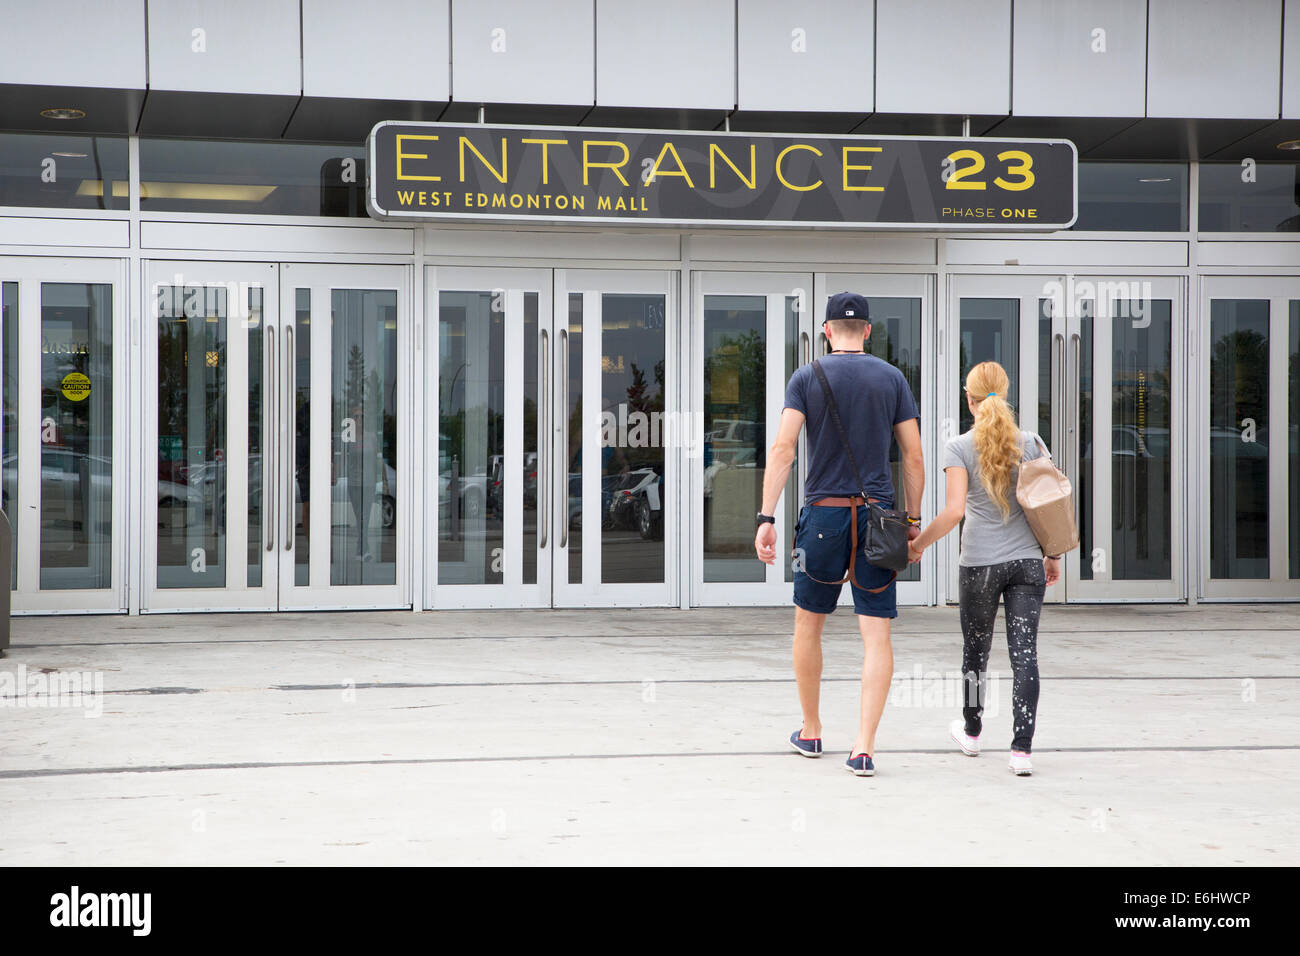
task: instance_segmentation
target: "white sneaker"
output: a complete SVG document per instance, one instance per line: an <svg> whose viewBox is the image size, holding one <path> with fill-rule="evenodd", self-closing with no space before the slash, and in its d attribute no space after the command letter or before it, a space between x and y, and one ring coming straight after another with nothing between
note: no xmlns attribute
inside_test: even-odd
<svg viewBox="0 0 1300 956"><path fill-rule="evenodd" d="M968 736L964 730L964 719L958 718L950 724L950 735L966 756L978 756L980 752L979 738Z"/></svg>
<svg viewBox="0 0 1300 956"><path fill-rule="evenodd" d="M1012 750L1010 756L1009 768L1015 775L1027 776L1032 774L1032 769L1030 755L1026 753L1019 752Z"/></svg>

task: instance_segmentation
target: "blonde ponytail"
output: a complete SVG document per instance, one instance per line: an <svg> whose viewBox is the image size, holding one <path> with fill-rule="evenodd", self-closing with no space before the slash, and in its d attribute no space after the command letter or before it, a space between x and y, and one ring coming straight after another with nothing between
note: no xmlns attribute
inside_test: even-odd
<svg viewBox="0 0 1300 956"><path fill-rule="evenodd" d="M1009 381L1006 371L996 362L989 361L978 364L969 371L966 381L966 388L974 403L974 441L981 482L990 497L997 505L1005 522L1010 512L1011 477L1022 457L1021 434L1016 417L1006 399Z"/></svg>

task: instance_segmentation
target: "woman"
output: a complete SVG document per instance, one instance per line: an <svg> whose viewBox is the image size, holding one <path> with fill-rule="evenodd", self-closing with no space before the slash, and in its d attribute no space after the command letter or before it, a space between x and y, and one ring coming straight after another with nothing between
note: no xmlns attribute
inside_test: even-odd
<svg viewBox="0 0 1300 956"><path fill-rule="evenodd" d="M911 544L913 560L918 560L925 548L946 536L964 517L960 561L960 616L964 639L962 671L965 677L964 719L953 720L949 732L965 755L979 755L986 671L999 599L1004 599L1010 659L1013 672L1013 734L1010 769L1019 776L1032 773L1030 756L1039 690L1036 639L1045 588L1060 577L1060 556L1044 556L1015 496L1019 463L1045 453L1039 436L1021 430L1006 397L1010 382L1005 371L997 362L984 362L971 369L966 380L966 401L975 420L972 429L947 443L943 465L947 481L947 506Z"/></svg>

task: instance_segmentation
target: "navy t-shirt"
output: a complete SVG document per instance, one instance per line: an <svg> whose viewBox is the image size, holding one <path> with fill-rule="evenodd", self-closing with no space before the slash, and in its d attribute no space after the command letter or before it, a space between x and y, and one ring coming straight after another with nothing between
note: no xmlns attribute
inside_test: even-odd
<svg viewBox="0 0 1300 956"><path fill-rule="evenodd" d="M889 457L894 424L920 417L912 392L901 370L875 356L856 354L829 354L819 360L835 396L841 418L869 496L892 503L894 496ZM807 442L806 502L812 502L824 497L856 495L860 492L837 429L827 410L823 389L810 363L797 369L788 383L784 406L802 412L806 418Z"/></svg>

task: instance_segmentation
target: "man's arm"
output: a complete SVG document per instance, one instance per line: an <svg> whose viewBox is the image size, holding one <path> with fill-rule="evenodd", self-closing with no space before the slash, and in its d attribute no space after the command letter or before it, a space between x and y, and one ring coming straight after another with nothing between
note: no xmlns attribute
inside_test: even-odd
<svg viewBox="0 0 1300 956"><path fill-rule="evenodd" d="M776 437L768 453L763 483L762 514L775 515L780 496L786 486L790 470L797 453L797 441L805 420L804 414L792 408L783 408Z"/></svg>
<svg viewBox="0 0 1300 956"><path fill-rule="evenodd" d="M903 480L906 504L906 514L917 517L921 516L921 508L925 479L924 460L918 420L913 418L895 424L893 430L900 452L903 469Z"/></svg>
<svg viewBox="0 0 1300 956"><path fill-rule="evenodd" d="M805 414L787 406L782 413L776 438L768 452L764 474L762 504L761 510L763 514L775 516L781 494L786 485L791 467L796 455L798 437L805 420ZM755 547L757 558L767 564L773 564L776 556L776 529L773 523L764 522L758 526L755 538Z"/></svg>

